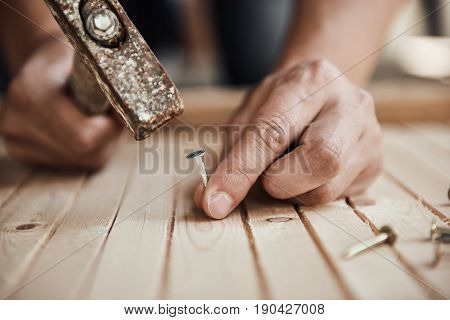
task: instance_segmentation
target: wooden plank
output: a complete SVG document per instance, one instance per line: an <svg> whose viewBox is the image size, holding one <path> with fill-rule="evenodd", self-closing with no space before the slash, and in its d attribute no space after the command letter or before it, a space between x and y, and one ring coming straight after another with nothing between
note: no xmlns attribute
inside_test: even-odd
<svg viewBox="0 0 450 320"><path fill-rule="evenodd" d="M208 156L206 160L207 168L212 168L217 160L221 149L221 137L214 132L200 136L198 131L193 132L188 128L180 128L177 140L181 149L178 160L180 168L188 168L192 170L177 191L175 217L172 237L166 263L167 271L163 276L164 281L161 288L159 298L180 299L238 299L245 298L250 299L265 298L267 293L255 266L256 258L251 250L251 244L245 230L241 215L238 209L225 219L220 221L209 219L200 210L196 209L193 200L194 189L200 181L198 170L193 162L185 159L184 155L200 148L208 148ZM175 172L176 176L183 174Z"/></svg>
<svg viewBox="0 0 450 320"><path fill-rule="evenodd" d="M401 141L401 138L396 137L394 133L390 134L385 135L384 143L385 165L386 170L402 187L413 195L438 216L442 221L450 216L450 208L447 194L450 183L449 177L444 174L438 163L442 163L442 160L433 159L435 155L420 155L420 149L412 146L408 146L407 143ZM415 134L411 131L411 135ZM441 155L445 152L444 150Z"/></svg>
<svg viewBox="0 0 450 320"><path fill-rule="evenodd" d="M304 217L307 225L314 229L318 238L340 271L347 284L358 299L423 299L428 298L427 293L415 278L411 276L396 258L394 253L389 246L381 246L377 248L350 260L345 260L342 255L348 247L373 236L372 230L356 216L352 209L343 201L338 201L330 204L313 208L303 208L304 212L300 215Z"/></svg>
<svg viewBox="0 0 450 320"><path fill-rule="evenodd" d="M171 172L165 173L161 171L155 173L144 172L141 166L145 161L146 152L139 152L139 161L137 165L132 171L129 185L122 201L115 223L109 234L96 263L91 270L90 285L86 288L84 297L95 299L156 299L159 290L164 263L173 209L173 190L178 181L172 177ZM158 154L163 156L165 148L171 148L171 143L166 136L163 141L151 155ZM170 158L162 158L168 165L172 165ZM159 139L162 131L150 139ZM159 163L161 170L163 170L163 164ZM146 149L142 144L141 151Z"/></svg>
<svg viewBox="0 0 450 320"><path fill-rule="evenodd" d="M382 121L441 121L450 118L450 97L448 86L435 81L403 79L383 79L371 83L368 90L374 97L376 104L376 111L378 119ZM231 114L240 105L246 92L247 88L239 88L233 89L222 87L198 87L181 90L186 107L186 111L179 119L192 125L209 124L222 124L227 122Z"/></svg>
<svg viewBox="0 0 450 320"><path fill-rule="evenodd" d="M448 266L443 263L433 266L433 262L435 257L435 249L436 243L429 241L431 220L435 217L410 195L404 192L400 187L384 176L382 176L365 194L352 200L358 210L362 212L375 226L379 228L383 225L389 225L393 227L398 235L395 247L399 253L411 267L412 272L416 274L423 282L423 286L428 290L431 297L441 299L448 299L450 296L450 274L448 271Z"/></svg>
<svg viewBox="0 0 450 320"><path fill-rule="evenodd" d="M276 201L263 194L261 188L253 191L245 202L248 214L248 218L262 270L271 291L271 297L275 299L339 299L352 297L345 285L342 285L328 266L326 261L316 246L305 228L293 206L285 202Z"/></svg>
<svg viewBox="0 0 450 320"><path fill-rule="evenodd" d="M117 150L105 168L100 171L90 175L79 194L74 204L51 239L42 250L41 254L35 259L23 280L23 286L10 298L17 299L62 299L79 298L79 291L83 290L83 282L87 278L115 219L126 184L131 167L136 157L136 152L134 144L127 135L122 138Z"/></svg>
<svg viewBox="0 0 450 320"><path fill-rule="evenodd" d="M369 90L374 97L376 105L376 113L378 118L382 121L438 121L450 118L450 94L447 85L434 81L408 78L410 79L384 79L379 81L375 81L370 85Z"/></svg>
<svg viewBox="0 0 450 320"><path fill-rule="evenodd" d="M208 218L194 206L192 199L193 187L197 185L198 180L196 176L182 187L177 198L176 214L169 266L167 288L163 290L161 298L178 299L257 299L266 297L261 288L255 267L254 262L239 210L235 210L230 216L223 220L213 220Z"/></svg>
<svg viewBox="0 0 450 320"><path fill-rule="evenodd" d="M392 140L402 145L402 147L408 150L408 154L413 155L422 162L433 168L438 174L448 178L450 183L450 143L447 149L440 144L436 143L427 136L408 127L400 124L384 124L383 129L388 140ZM450 130L448 130L448 136L450 140Z"/></svg>
<svg viewBox="0 0 450 320"><path fill-rule="evenodd" d="M445 149L450 150L450 122L440 122L434 121L436 122L407 122L403 124L425 136L430 140L438 144Z"/></svg>
<svg viewBox="0 0 450 320"><path fill-rule="evenodd" d="M245 90L243 88L239 89L230 89L222 87L199 87L201 88L187 89L182 90L182 95L186 107L185 112L178 118L183 122L189 123L190 125L213 124L221 124L226 123L231 114L239 105L245 94Z"/></svg>
<svg viewBox="0 0 450 320"><path fill-rule="evenodd" d="M1 209L0 220L0 254L2 258L0 262L0 297L6 297L15 289L34 257L54 234L75 198L84 180L84 174L68 174L53 172L40 171L34 173L32 177L25 182L20 189L11 196Z"/></svg>

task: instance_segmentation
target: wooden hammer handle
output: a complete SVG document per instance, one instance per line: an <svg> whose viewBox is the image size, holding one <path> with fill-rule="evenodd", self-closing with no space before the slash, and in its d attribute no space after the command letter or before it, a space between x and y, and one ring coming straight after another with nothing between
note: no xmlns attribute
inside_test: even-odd
<svg viewBox="0 0 450 320"><path fill-rule="evenodd" d="M75 103L85 114L92 115L104 113L109 107L110 103L100 88L98 82L78 54L75 53L73 65L68 84L70 93Z"/></svg>

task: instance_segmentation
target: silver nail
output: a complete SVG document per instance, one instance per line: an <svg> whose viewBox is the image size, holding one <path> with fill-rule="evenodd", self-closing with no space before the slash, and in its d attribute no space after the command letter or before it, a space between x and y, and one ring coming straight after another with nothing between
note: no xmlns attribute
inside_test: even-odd
<svg viewBox="0 0 450 320"><path fill-rule="evenodd" d="M199 168L199 169L204 187L206 188L209 179L205 166L204 158L205 150L199 150L191 153L186 156L187 159L195 159Z"/></svg>

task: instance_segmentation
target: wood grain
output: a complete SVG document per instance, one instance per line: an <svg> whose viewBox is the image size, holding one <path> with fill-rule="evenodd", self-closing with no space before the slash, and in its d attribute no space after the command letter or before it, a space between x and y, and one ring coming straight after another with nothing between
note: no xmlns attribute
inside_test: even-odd
<svg viewBox="0 0 450 320"><path fill-rule="evenodd" d="M410 128L414 131L418 132L423 135L432 142L433 142L450 151L450 121L446 122L439 122L433 121L435 122L403 122L404 125Z"/></svg>
<svg viewBox="0 0 450 320"><path fill-rule="evenodd" d="M166 286L162 288L160 298L181 299L258 299L267 297L262 289L263 285L255 267L255 259L248 236L245 231L240 212L236 210L226 219L218 221L207 218L202 212L196 209L192 200L194 189L200 181L197 169L194 169L192 174L183 183L177 193L176 201L175 222L171 244L171 250L168 265L168 279ZM197 148L198 139L189 140L189 135L183 135L183 149L191 151ZM220 142L210 146L212 152L220 150Z"/></svg>
<svg viewBox="0 0 450 320"><path fill-rule="evenodd" d="M39 169L31 170L6 160L0 160L0 295L12 299L156 299L261 299L265 298L294 299L335 299L352 298L375 299L441 299L450 297L450 276L445 259L436 264L433 260L435 245L428 240L430 223L434 217L448 222L450 207L447 192L450 185L450 149L447 143L450 128L445 121L435 125L428 123L393 123L385 125L385 173L364 195L316 207L297 207L270 198L257 185L239 208L227 219L217 221L206 218L192 203L193 190L200 180L196 167L184 158L185 153L201 148L207 149L210 157L207 162L210 173L217 161L221 139L197 130L187 134L173 125L161 130L148 141L138 144L124 137L115 155L104 169L93 174L52 172ZM342 256L347 247L372 236L384 223L393 226L398 233L398 241L394 247L384 245L350 260L344 260Z"/></svg>
<svg viewBox="0 0 450 320"><path fill-rule="evenodd" d="M382 121L440 121L450 119L450 94L447 86L436 81L432 81L412 79L384 79L373 81L367 90L374 96L377 118ZM185 112L179 119L192 125L211 124L220 124L227 123L231 115L239 106L242 102L247 90L247 88L201 87L199 88L188 88L181 91L186 107Z"/></svg>
<svg viewBox="0 0 450 320"><path fill-rule="evenodd" d="M347 288L342 288L339 282L335 277L305 228L293 206L287 203L271 199L260 190L255 190L245 202L249 222L262 268L271 292L271 297L277 299L335 299L352 297Z"/></svg>
<svg viewBox="0 0 450 320"><path fill-rule="evenodd" d="M361 221L344 201L338 201L334 203L314 208L302 208L304 216L314 229L323 245L339 269L345 281L358 299L421 299L428 298L426 292L416 280L407 271L396 258L394 253L389 246L381 246L350 260L343 260L344 251L350 246L373 236L370 226Z"/></svg>
<svg viewBox="0 0 450 320"><path fill-rule="evenodd" d="M69 211L52 237L34 260L23 280L23 286L10 298L19 299L25 298L46 299L60 299L77 298L86 285L84 281L89 280L89 275L114 222L130 172L130 167L134 166L136 155L135 145L127 136L123 136L118 150L105 168L98 172L91 174L78 195L77 200ZM45 283L57 283L57 286L46 286Z"/></svg>
<svg viewBox="0 0 450 320"><path fill-rule="evenodd" d="M172 242L172 247L169 266L169 280L161 298L180 299L256 299L263 298L258 281L253 258L249 248L249 242L243 227L240 213L237 209L225 220L212 220L207 218L198 210L193 207L192 196L193 187L184 192L180 192L177 198L176 220Z"/></svg>
<svg viewBox="0 0 450 320"><path fill-rule="evenodd" d="M412 78L404 79L384 79L377 81L376 80L369 86L369 90L374 97L376 105L376 113L378 118L382 121L438 121L446 119L450 119L450 92L448 86L437 81Z"/></svg>
<svg viewBox="0 0 450 320"><path fill-rule="evenodd" d="M51 239L74 200L84 180L84 175L72 175L60 173L36 172L8 199L1 208L0 223L0 249L2 258L0 264L0 297L5 297L12 293L20 282L26 270L40 249Z"/></svg>
<svg viewBox="0 0 450 320"><path fill-rule="evenodd" d="M445 170L448 166L449 161L448 150L442 148L441 146L424 141L424 139L412 130L407 130L407 134L401 134L398 129L391 132L388 130L394 130L394 127L385 126L385 167L387 171L397 182L418 199L420 199L424 205L428 207L443 221L450 216L450 202L447 195L450 183L449 171Z"/></svg>
<svg viewBox="0 0 450 320"><path fill-rule="evenodd" d="M149 155L146 151L145 142L139 144L138 162L131 172L130 183L124 195L114 224L101 251L99 259L91 270L90 285L88 292L83 296L92 299L156 299L159 290L169 232L169 224L173 209L173 193L178 181L174 179L172 175L159 171L152 174L146 171L143 165ZM170 138L164 136L166 143L155 148L156 154L165 154L162 149L171 146ZM158 168L162 170L164 163L171 166L171 159L164 157L160 159ZM159 135L153 139L160 139ZM164 131L158 133L164 135Z"/></svg>
<svg viewBox="0 0 450 320"><path fill-rule="evenodd" d="M450 274L448 271L448 265L441 263L436 266L432 266L435 256L435 249L436 243L430 242L430 228L431 222L434 218L432 213L421 205L416 199L407 193L385 176L382 176L364 195L353 199L358 210L362 211L367 218L379 228L383 225L389 225L393 227L398 235L395 247L398 252L413 269L417 276L417 278L428 292L430 297L440 299L448 299L450 296Z"/></svg>

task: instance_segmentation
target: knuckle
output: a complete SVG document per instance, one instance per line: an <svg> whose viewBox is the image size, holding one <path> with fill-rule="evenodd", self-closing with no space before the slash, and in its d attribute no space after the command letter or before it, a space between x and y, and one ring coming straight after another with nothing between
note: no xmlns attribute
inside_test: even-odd
<svg viewBox="0 0 450 320"><path fill-rule="evenodd" d="M256 130L256 137L258 141L258 144L268 151L272 153L277 155L285 149L289 142L289 131L291 127L290 120L284 115L276 115L274 116L266 117L261 119L257 121Z"/></svg>
<svg viewBox="0 0 450 320"><path fill-rule="evenodd" d="M374 125L373 132L373 137L375 144L380 145L382 144L383 138L383 132L381 127L378 122Z"/></svg>
<svg viewBox="0 0 450 320"><path fill-rule="evenodd" d="M90 157L90 158L88 162L88 166L94 169L98 169L104 166L107 162L109 157L108 156L105 152L99 152Z"/></svg>
<svg viewBox="0 0 450 320"><path fill-rule="evenodd" d="M335 200L337 198L335 190L331 189L328 185L324 185L314 190L309 193L307 198L310 203L315 205L328 203Z"/></svg>
<svg viewBox="0 0 450 320"><path fill-rule="evenodd" d="M259 83L263 86L267 86L271 85L275 80L276 82L276 76L274 74L270 74L268 75L262 79L261 83Z"/></svg>
<svg viewBox="0 0 450 320"><path fill-rule="evenodd" d="M287 79L285 75L276 79L271 93L273 97L282 97L288 94L292 91L292 87L291 83L293 82L292 77L291 79Z"/></svg>
<svg viewBox="0 0 450 320"><path fill-rule="evenodd" d="M306 141L304 145L303 144L306 160L311 171L312 175L320 177L334 177L341 171L342 165L341 153L339 148L337 144L329 140L324 139L317 141Z"/></svg>
<svg viewBox="0 0 450 320"><path fill-rule="evenodd" d="M294 190L288 190L287 191L288 187L282 187L280 186L284 183L275 179L272 176L269 180L265 177L264 176L261 180L262 185L265 191L273 198L283 200L295 197L298 194L292 191Z"/></svg>
<svg viewBox="0 0 450 320"><path fill-rule="evenodd" d="M356 87L354 91L354 95L356 100L358 104L370 110L374 110L375 104L373 96L367 91L361 88Z"/></svg>
<svg viewBox="0 0 450 320"><path fill-rule="evenodd" d="M233 172L237 175L238 179L238 183L241 184L247 185L251 185L253 184L253 180L251 176L252 174L250 171L241 165L237 165Z"/></svg>
<svg viewBox="0 0 450 320"><path fill-rule="evenodd" d="M7 156L16 161L21 162L27 161L26 160L26 158L24 156L24 154L21 149L16 147L12 144L7 141L5 141L5 149Z"/></svg>
<svg viewBox="0 0 450 320"><path fill-rule="evenodd" d="M28 103L26 99L27 99L26 90L24 90L22 83L20 79L17 78L12 81L8 87L6 96L5 97L5 104L11 104L15 106L15 108L19 109L26 106L30 105L30 103Z"/></svg>
<svg viewBox="0 0 450 320"><path fill-rule="evenodd" d="M373 167L373 176L376 177L382 172L384 164L383 161L384 161L382 155L380 155L375 161Z"/></svg>
<svg viewBox="0 0 450 320"><path fill-rule="evenodd" d="M326 60L322 59L316 59L318 60L313 60L311 63L311 67L315 70L320 71L324 70L330 67L331 64Z"/></svg>
<svg viewBox="0 0 450 320"><path fill-rule="evenodd" d="M307 82L309 87L314 88L314 91L320 90L323 86L327 85L337 78L338 73L339 75L339 70L326 60L313 60L308 62L306 69L302 72L303 82Z"/></svg>
<svg viewBox="0 0 450 320"><path fill-rule="evenodd" d="M302 80L307 80L308 76L306 72L305 74L306 67L305 63L302 62L295 65L288 70L281 78L277 79L278 80L277 84L280 85L286 83L296 83L304 81Z"/></svg>
<svg viewBox="0 0 450 320"><path fill-rule="evenodd" d="M268 194L274 198L279 199L284 199L284 192L278 187L277 183L273 181L275 179L272 177L269 179L264 176L261 180L262 185L264 189Z"/></svg>
<svg viewBox="0 0 450 320"><path fill-rule="evenodd" d="M78 132L74 139L75 143L74 146L74 150L78 156L86 156L92 154L93 152L96 148L97 147L96 142L93 136L89 134L82 131L83 132Z"/></svg>
<svg viewBox="0 0 450 320"><path fill-rule="evenodd" d="M311 62L310 67L312 71L313 75L321 79L323 78L326 79L330 79L332 75L334 75L337 71L337 69L329 62L327 60L319 59L320 60L315 60Z"/></svg>

